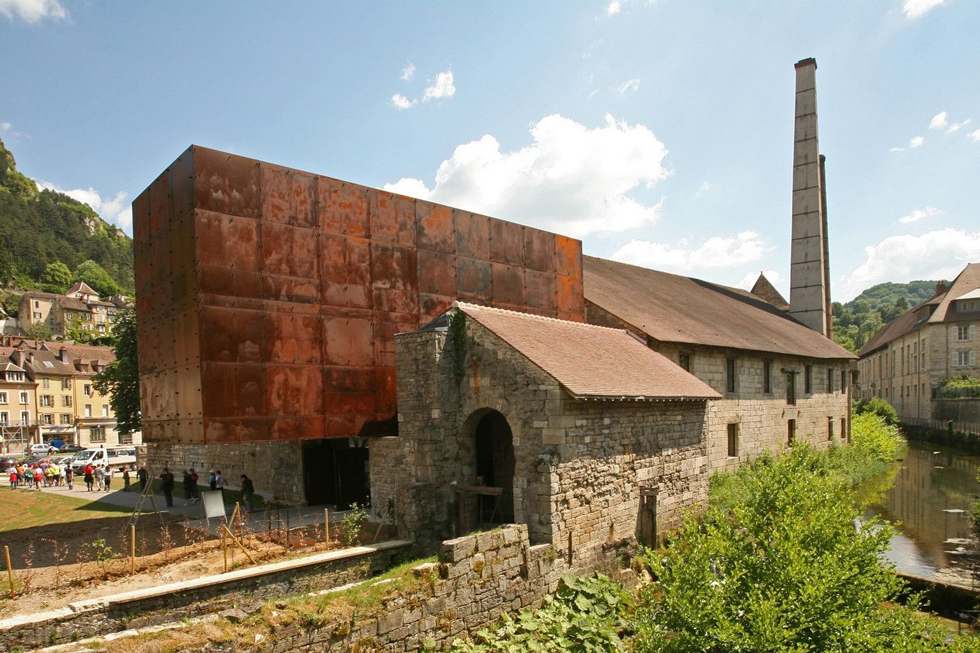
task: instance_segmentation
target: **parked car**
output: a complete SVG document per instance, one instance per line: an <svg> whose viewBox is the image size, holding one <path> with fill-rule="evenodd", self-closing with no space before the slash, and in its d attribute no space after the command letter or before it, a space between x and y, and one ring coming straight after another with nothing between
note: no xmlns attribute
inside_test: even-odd
<svg viewBox="0 0 980 653"><path fill-rule="evenodd" d="M134 447L122 446L124 447L92 448L82 451L75 455L72 465L77 475L81 473L88 464L95 465L101 464L120 470L125 467L130 467L136 463L136 451Z"/></svg>
<svg viewBox="0 0 980 653"><path fill-rule="evenodd" d="M47 443L43 443L31 445L26 451L29 455L42 455L59 451L54 447Z"/></svg>
<svg viewBox="0 0 980 653"><path fill-rule="evenodd" d="M67 443L62 446L58 449L62 453L72 453L82 451L85 449L80 446L72 444L67 444Z"/></svg>
<svg viewBox="0 0 980 653"><path fill-rule="evenodd" d="M7 472L10 468L18 463L19 459L11 457L7 457L0 459L0 472Z"/></svg>

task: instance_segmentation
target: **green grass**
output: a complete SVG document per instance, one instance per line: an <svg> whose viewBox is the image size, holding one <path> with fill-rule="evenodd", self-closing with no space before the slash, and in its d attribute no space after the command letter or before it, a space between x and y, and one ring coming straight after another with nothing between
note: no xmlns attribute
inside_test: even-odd
<svg viewBox="0 0 980 653"><path fill-rule="evenodd" d="M119 517L132 512L132 508L94 502L78 498L31 490L9 490L4 488L0 495L0 533L58 523L66 523L94 519Z"/></svg>

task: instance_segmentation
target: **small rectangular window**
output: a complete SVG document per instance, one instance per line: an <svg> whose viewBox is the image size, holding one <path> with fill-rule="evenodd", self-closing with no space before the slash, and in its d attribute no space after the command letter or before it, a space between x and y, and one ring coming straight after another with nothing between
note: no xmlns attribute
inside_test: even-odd
<svg viewBox="0 0 980 653"><path fill-rule="evenodd" d="M812 365L805 365L805 371L804 384L805 386L804 391L806 395L812 394Z"/></svg>
<svg viewBox="0 0 980 653"><path fill-rule="evenodd" d="M827 393L834 393L834 372L833 368L828 366L827 371Z"/></svg>
<svg viewBox="0 0 980 653"><path fill-rule="evenodd" d="M792 446L795 440L796 436L796 419L789 419L787 423L787 445Z"/></svg>
<svg viewBox="0 0 980 653"><path fill-rule="evenodd" d="M7 404L8 402L8 397L7 392L0 392L0 404Z"/></svg>
<svg viewBox="0 0 980 653"><path fill-rule="evenodd" d="M772 363L768 361L764 362L763 377L763 392L766 394L772 394L771 375Z"/></svg>
<svg viewBox="0 0 980 653"><path fill-rule="evenodd" d="M848 439L846 427L847 423L846 418L840 418L840 435L841 439L846 441Z"/></svg>
<svg viewBox="0 0 980 653"><path fill-rule="evenodd" d="M685 370L689 372L691 371L690 362L690 354L684 353L679 354L679 365Z"/></svg>
<svg viewBox="0 0 980 653"><path fill-rule="evenodd" d="M728 435L728 457L738 457L738 437L739 425L736 423L732 423L727 425Z"/></svg>
<svg viewBox="0 0 980 653"><path fill-rule="evenodd" d="M795 372L786 372L787 390L787 405L796 405L796 399Z"/></svg>
<svg viewBox="0 0 980 653"><path fill-rule="evenodd" d="M834 420L832 417L828 417L828 425L827 423L828 430L827 437L828 441L832 441L834 437Z"/></svg>
<svg viewBox="0 0 980 653"><path fill-rule="evenodd" d="M732 358L728 358L726 361L726 391L729 393L736 393L736 361Z"/></svg>
<svg viewBox="0 0 980 653"><path fill-rule="evenodd" d="M841 372L841 391L846 392L848 385L848 370L844 368Z"/></svg>
<svg viewBox="0 0 980 653"><path fill-rule="evenodd" d="M20 391L20 403L23 404L28 404L29 402L29 397L28 392L26 392L22 391L21 393Z"/></svg>

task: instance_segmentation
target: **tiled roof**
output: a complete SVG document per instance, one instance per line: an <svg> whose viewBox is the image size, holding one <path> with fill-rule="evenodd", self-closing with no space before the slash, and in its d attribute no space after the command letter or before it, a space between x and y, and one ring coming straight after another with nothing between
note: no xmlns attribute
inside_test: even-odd
<svg viewBox="0 0 980 653"><path fill-rule="evenodd" d="M659 342L712 346L825 359L849 359L855 356L821 334L808 328L771 304L745 291L690 278L593 257L585 256L583 260L585 299Z"/></svg>
<svg viewBox="0 0 980 653"><path fill-rule="evenodd" d="M955 321L961 317L950 311L950 302L962 299L980 289L980 263L969 263L949 286L947 290L911 309L880 329L859 352L859 356L864 356L907 334L922 324ZM926 306L936 306L931 314L917 316L916 313Z"/></svg>
<svg viewBox="0 0 980 653"><path fill-rule="evenodd" d="M61 297L60 301L63 307L64 308L79 311L91 312L91 308L84 302L79 299L72 297Z"/></svg>
<svg viewBox="0 0 980 653"><path fill-rule="evenodd" d="M75 374L74 366L61 362L56 355L51 352L44 349L25 349L23 353L23 366L28 373L37 374L50 374L66 376ZM30 359L33 354L33 360Z"/></svg>
<svg viewBox="0 0 980 653"><path fill-rule="evenodd" d="M750 291L751 294L756 296L771 304L777 308L784 311L789 311L790 305L765 276L762 272Z"/></svg>
<svg viewBox="0 0 980 653"><path fill-rule="evenodd" d="M576 398L621 399L704 400L721 397L716 391L662 355L652 350L623 330L609 328L458 302L456 306L468 316L489 330L553 378Z"/></svg>
<svg viewBox="0 0 980 653"><path fill-rule="evenodd" d="M70 288L66 294L80 293L98 296L98 293L87 284L81 281L78 281Z"/></svg>

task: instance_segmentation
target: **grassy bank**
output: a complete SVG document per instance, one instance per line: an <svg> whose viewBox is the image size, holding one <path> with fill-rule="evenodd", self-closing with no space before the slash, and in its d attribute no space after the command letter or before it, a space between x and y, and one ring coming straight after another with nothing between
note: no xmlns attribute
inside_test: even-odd
<svg viewBox="0 0 980 653"><path fill-rule="evenodd" d="M132 512L132 508L45 492L28 490L5 490L0 495L0 532L7 532L59 523L67 523L93 519L116 517Z"/></svg>

